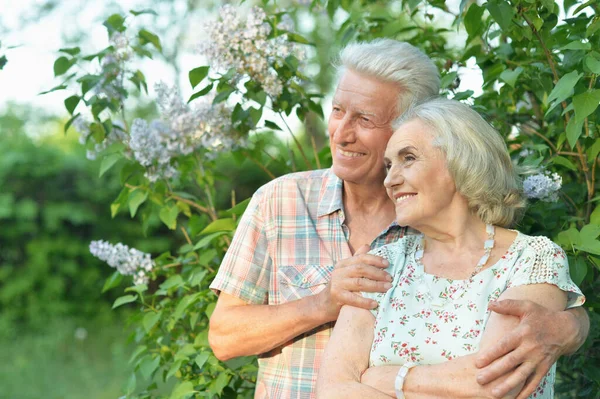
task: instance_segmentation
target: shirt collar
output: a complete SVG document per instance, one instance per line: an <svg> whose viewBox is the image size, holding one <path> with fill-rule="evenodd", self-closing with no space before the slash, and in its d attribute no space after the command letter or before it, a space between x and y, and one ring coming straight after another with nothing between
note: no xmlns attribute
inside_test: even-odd
<svg viewBox="0 0 600 399"><path fill-rule="evenodd" d="M343 186L343 182L340 178L336 176L330 168L326 174L321 189L321 200L319 204L318 212L317 216L320 217L343 209L343 202L342 198Z"/></svg>

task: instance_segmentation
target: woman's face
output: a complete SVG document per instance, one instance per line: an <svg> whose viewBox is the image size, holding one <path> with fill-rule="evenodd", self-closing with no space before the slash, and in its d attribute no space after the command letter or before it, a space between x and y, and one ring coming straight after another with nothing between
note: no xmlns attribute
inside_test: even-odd
<svg viewBox="0 0 600 399"><path fill-rule="evenodd" d="M384 162L387 172L384 183L389 197L395 202L396 218L399 225L416 228L438 222L447 223L449 214L457 207L464 206L464 201L458 201L460 195L456 190L455 184L446 166L446 157L441 150L433 146L433 135L428 132L432 129L419 120L415 119L404 124L395 132L389 141L385 153Z"/></svg>

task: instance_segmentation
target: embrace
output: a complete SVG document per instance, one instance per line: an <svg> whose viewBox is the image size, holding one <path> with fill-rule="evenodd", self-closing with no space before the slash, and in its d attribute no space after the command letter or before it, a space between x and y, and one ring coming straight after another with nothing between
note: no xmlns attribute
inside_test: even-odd
<svg viewBox="0 0 600 399"><path fill-rule="evenodd" d="M333 164L329 169L285 175L260 188L252 198L211 288L220 295L210 323L209 341L218 359L257 354L260 362L255 398L528 398L553 398L555 361L562 355L574 352L584 341L590 328L580 291L571 281L564 251L545 237L531 237L508 228L516 223L525 206L507 149L500 135L469 106L439 97L439 73L431 60L411 45L387 39L348 45L340 54L339 80L328 125Z"/></svg>

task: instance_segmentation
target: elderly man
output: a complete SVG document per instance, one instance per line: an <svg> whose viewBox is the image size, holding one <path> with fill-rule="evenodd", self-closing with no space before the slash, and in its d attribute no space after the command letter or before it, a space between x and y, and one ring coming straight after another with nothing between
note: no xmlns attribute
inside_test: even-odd
<svg viewBox="0 0 600 399"><path fill-rule="evenodd" d="M341 53L340 80L335 93L328 127L333 164L330 169L290 174L274 180L256 191L240 223L232 243L211 286L220 296L210 322L209 341L216 356L222 360L245 355L259 354L259 370L255 398L312 398L323 351L342 306L346 304L371 309L377 304L361 296L359 292L384 292L391 287L391 276L384 271L387 265L381 258L366 254L368 250L396 240L409 232L395 223L394 204L388 199L383 184L384 177L383 156L386 145L393 132L391 122L411 104L437 95L439 91L439 74L431 60L411 45L387 39L349 45ZM478 366L483 367L478 377L478 383L487 384L510 372L504 383L496 384L494 394L500 396L529 378L520 396L525 398L559 356L578 349L587 335L588 321L584 311L551 312L527 302L514 301L496 305L491 310L521 317L519 327L491 350L481 354Z"/></svg>

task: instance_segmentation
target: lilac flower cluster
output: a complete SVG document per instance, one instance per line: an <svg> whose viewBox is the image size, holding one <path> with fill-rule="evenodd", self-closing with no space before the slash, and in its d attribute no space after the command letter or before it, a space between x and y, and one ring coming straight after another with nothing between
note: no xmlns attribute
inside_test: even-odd
<svg viewBox="0 0 600 399"><path fill-rule="evenodd" d="M556 202L558 199L558 193L562 185L562 177L556 173L551 173L547 171L546 172L528 176L523 182L523 190L526 197L538 199L547 202Z"/></svg>
<svg viewBox="0 0 600 399"><path fill-rule="evenodd" d="M124 33L116 32L111 36L109 41L113 51L103 56L101 60L100 79L99 83L94 88L94 93L99 96L107 99L110 101L115 100L122 102L125 97L124 84L126 69L126 62L130 59L132 52L129 39Z"/></svg>
<svg viewBox="0 0 600 399"><path fill-rule="evenodd" d="M225 104L219 104L213 105L210 97L204 97L198 100L193 108L184 103L177 90L159 82L155 87L157 94L157 101L162 118L148 123L141 119L134 120L129 137L129 147L132 151L135 159L147 170L145 176L151 181L155 181L160 178L170 179L176 177L178 172L172 158L190 154L200 148L205 148L208 153L213 153L230 150L243 142L235 139L231 123L231 111Z"/></svg>
<svg viewBox="0 0 600 399"><path fill-rule="evenodd" d="M245 19L239 16L235 7L226 4L220 10L219 20L207 23L205 27L207 32L207 39L200 46L200 51L206 55L213 66L227 70L235 68L238 80L245 76L261 84L265 92L271 96L276 97L281 94L283 86L275 71L271 67L279 63L288 56L293 54L300 58L299 49L288 40L286 33L270 39L268 37L271 32L271 27L267 21L265 11L258 7L253 7ZM283 21L277 28L288 31L292 29L291 19L288 18Z"/></svg>
<svg viewBox="0 0 600 399"><path fill-rule="evenodd" d="M102 240L92 241L89 246L91 254L105 262L110 266L117 269L120 274L133 276L135 285L142 284L147 284L149 280L148 275L151 272L155 265L149 254L140 251L134 248L130 248L124 244L118 243L114 245Z"/></svg>

